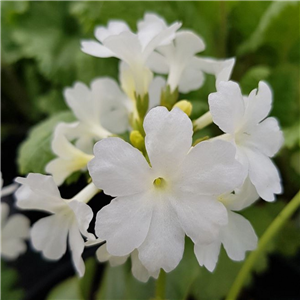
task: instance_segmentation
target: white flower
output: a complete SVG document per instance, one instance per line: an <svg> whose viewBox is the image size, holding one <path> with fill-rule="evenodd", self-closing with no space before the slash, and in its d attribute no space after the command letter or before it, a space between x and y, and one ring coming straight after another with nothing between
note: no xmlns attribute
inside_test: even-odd
<svg viewBox="0 0 300 300"><path fill-rule="evenodd" d="M158 107L151 110L147 115L144 121L144 129L146 133L145 144L151 165L150 167L140 151L118 138L107 138L97 143L94 148L95 158L89 162L88 169L96 186L103 189L105 193L116 197L111 203L100 210L97 215L96 228L96 234L101 239L106 240L108 252L114 256L125 256L138 249L140 261L150 273L155 273L161 268L168 272L174 269L182 258L184 246L184 238L186 233L195 243L211 243L218 235L220 226L227 224L227 214L225 206L218 201L215 196L232 190L241 184L240 177L240 164L234 159L235 153L234 147L230 143L218 140L202 142L191 149L193 130L191 121L186 114L176 107L170 113L165 107Z"/></svg>
<svg viewBox="0 0 300 300"><path fill-rule="evenodd" d="M136 93L142 97L147 94L149 85L152 79L152 73L146 66L146 61L155 48L162 45L165 45L171 42L177 29L182 25L177 22L168 27L164 20L154 14L145 14L144 19L138 23L138 33L136 34L130 31L126 23L119 21L110 22L107 29L100 27L96 28L95 35L100 43L92 41L82 41L82 51L88 54L99 57L109 57L114 56L125 62L129 67L131 71L131 75L134 79L135 89Z"/></svg>
<svg viewBox="0 0 300 300"><path fill-rule="evenodd" d="M9 212L9 206L5 203L1 203L1 256L7 259L13 259L17 258L20 254L24 253L27 249L25 241L29 236L29 231L30 223L28 218L23 215L19 214L15 214L9 217L8 218Z"/></svg>
<svg viewBox="0 0 300 300"><path fill-rule="evenodd" d="M217 198L226 206L228 215L228 224L222 227L217 238L213 243L206 245L196 244L194 247L194 251L198 261L201 266L205 266L211 273L215 268L222 243L230 259L237 261L244 260L246 251L252 250L256 249L258 239L249 221L239 214L232 212L234 211L238 211L243 209L250 205L259 198L254 186L253 186L250 181L248 177L241 188L235 190L235 194L231 193L224 194Z"/></svg>
<svg viewBox="0 0 300 300"><path fill-rule="evenodd" d="M46 258L54 260L60 259L66 251L67 245L67 238L72 254L72 259L75 267L80 276L83 276L85 269L84 263L81 257L84 247L84 240L82 235L92 240L96 238L91 233L86 232L93 215L91 208L86 204L75 199L66 200L61 197L58 189L51 176L47 176L39 174L30 174L25 178L18 177L16 181L23 185L16 191L17 206L22 209L29 209L40 210L52 213L52 215L41 219L34 224L30 233L32 243L35 249L41 251ZM86 189L82 191L86 194L94 194L96 189L93 185L89 185ZM74 198L81 199L80 193Z"/></svg>
<svg viewBox="0 0 300 300"><path fill-rule="evenodd" d="M18 184L14 183L7 186L3 187L3 182L2 173L0 170L0 191L1 189L0 193L1 197L3 197L7 196L11 194L18 188Z"/></svg>
<svg viewBox="0 0 300 300"><path fill-rule="evenodd" d="M109 261L110 265L113 267L121 265L126 262L126 261L130 255L131 259L131 264L132 266L131 271L135 278L142 282L147 282L151 276L152 277L156 279L157 279L159 275L159 270L153 273L150 273L143 265L140 260L138 256L138 252L139 251L135 250L129 255L121 256L112 256L107 250L106 245L102 245L104 246L99 247L96 253L97 258L100 262L104 262Z"/></svg>
<svg viewBox="0 0 300 300"><path fill-rule="evenodd" d="M191 91L196 90L202 86L204 81L204 76L203 72L210 74L215 75L217 83L222 80L227 81L230 77L235 61L234 59L221 60L217 60L209 58L202 58L194 56L205 49L205 45L202 39L197 35L191 31L182 31L176 33L176 37L172 43L168 45L159 47L152 53L147 62L151 70L160 74L168 74L168 78L167 82L173 92L178 87L179 91L183 93L187 93Z"/></svg>
<svg viewBox="0 0 300 300"><path fill-rule="evenodd" d="M275 199L274 194L280 194L282 190L279 173L277 169L269 157L274 156L281 146L283 142L283 135L279 128L278 121L273 117L266 118L271 109L272 97L271 91L268 85L260 81L258 90L253 90L248 97L243 97L240 89L237 83L229 81L230 82L220 82L218 86L218 92L209 95L209 102L210 110L214 123L218 125L220 129L226 133L222 138L233 141L237 149L237 159L242 163L258 193L265 201L272 201Z"/></svg>
<svg viewBox="0 0 300 300"><path fill-rule="evenodd" d="M78 127L78 122L69 124L65 123L60 123L56 126L53 139L51 144L52 150L58 157L52 160L46 165L45 170L48 173L52 175L54 180L57 185L61 185L69 175L70 176L73 172L81 170L85 171L87 164L94 156L86 153L75 147L69 140L76 136Z"/></svg>

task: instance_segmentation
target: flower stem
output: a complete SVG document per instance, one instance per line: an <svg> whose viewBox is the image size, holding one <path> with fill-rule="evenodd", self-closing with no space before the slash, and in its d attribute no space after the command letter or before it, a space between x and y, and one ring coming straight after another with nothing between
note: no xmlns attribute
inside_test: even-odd
<svg viewBox="0 0 300 300"><path fill-rule="evenodd" d="M161 269L159 277L156 282L156 288L155 299L157 300L161 300L165 299L166 281L166 274L164 270L162 269Z"/></svg>
<svg viewBox="0 0 300 300"><path fill-rule="evenodd" d="M194 128L194 132L195 132L209 125L213 122L211 113L209 111L197 119L193 121Z"/></svg>
<svg viewBox="0 0 300 300"><path fill-rule="evenodd" d="M88 185L83 189L76 195L72 198L72 200L76 200L80 202L87 203L98 193L102 191L96 187L92 181L89 185Z"/></svg>
<svg viewBox="0 0 300 300"><path fill-rule="evenodd" d="M227 296L226 300L236 300L248 276L252 269L255 262L261 253L266 247L267 245L281 228L297 209L300 205L300 191L299 191L295 196L285 207L279 214L267 229L261 238L258 245L257 249L251 253L243 265L230 290Z"/></svg>

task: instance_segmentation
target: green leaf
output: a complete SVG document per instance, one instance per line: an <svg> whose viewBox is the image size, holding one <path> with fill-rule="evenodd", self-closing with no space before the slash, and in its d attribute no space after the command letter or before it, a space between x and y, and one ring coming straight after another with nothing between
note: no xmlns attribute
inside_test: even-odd
<svg viewBox="0 0 300 300"><path fill-rule="evenodd" d="M249 39L244 42L238 49L238 54L242 55L247 53L256 51L261 45L266 44L271 45L275 47L279 47L278 52L281 52L281 56L287 55L289 50L297 40L299 37L299 31L298 29L299 25L298 21L299 17L299 3L290 1L281 1L277 2L273 2L268 8L260 20L256 29L252 34Z"/></svg>
<svg viewBox="0 0 300 300"><path fill-rule="evenodd" d="M62 112L38 124L32 128L27 139L22 143L19 149L17 162L18 164L20 174L26 174L30 172L39 173L45 174L44 170L46 165L49 161L55 157L51 149L51 144L52 136L55 126L60 122L71 122L75 120L75 118L71 112L67 111L68 112Z"/></svg>
<svg viewBox="0 0 300 300"><path fill-rule="evenodd" d="M285 129L284 132L285 146L290 149L297 145L300 147L300 120L293 125L292 126Z"/></svg>
<svg viewBox="0 0 300 300"><path fill-rule="evenodd" d="M24 295L24 291L19 287L17 285L18 279L18 275L17 271L13 269L8 267L6 263L3 261L1 261L1 293L2 299L22 299Z"/></svg>
<svg viewBox="0 0 300 300"><path fill-rule="evenodd" d="M82 297L79 290L79 279L76 277L71 277L63 282L52 289L47 298L47 300L83 300L88 299Z"/></svg>

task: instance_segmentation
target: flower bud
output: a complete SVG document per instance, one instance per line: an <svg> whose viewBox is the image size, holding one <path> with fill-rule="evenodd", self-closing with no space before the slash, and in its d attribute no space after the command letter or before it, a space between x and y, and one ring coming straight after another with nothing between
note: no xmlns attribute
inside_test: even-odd
<svg viewBox="0 0 300 300"><path fill-rule="evenodd" d="M189 116L191 115L192 109L192 105L189 101L185 100L182 100L178 102L174 105L174 107L178 107L179 108Z"/></svg>
<svg viewBox="0 0 300 300"><path fill-rule="evenodd" d="M130 141L133 146L141 151L143 151L145 147L144 142L144 138L140 132L136 130L135 130L130 133Z"/></svg>

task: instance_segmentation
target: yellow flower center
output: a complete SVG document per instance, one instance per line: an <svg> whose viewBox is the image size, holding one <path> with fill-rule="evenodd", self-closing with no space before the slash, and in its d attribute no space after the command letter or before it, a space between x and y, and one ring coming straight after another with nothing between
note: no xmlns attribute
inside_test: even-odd
<svg viewBox="0 0 300 300"><path fill-rule="evenodd" d="M164 187L166 184L166 182L163 178L159 177L155 179L153 183L155 187L160 188Z"/></svg>

